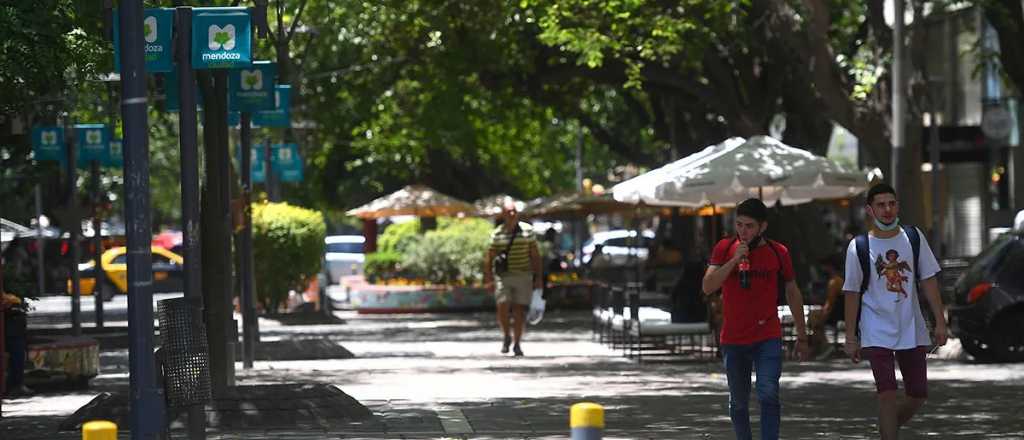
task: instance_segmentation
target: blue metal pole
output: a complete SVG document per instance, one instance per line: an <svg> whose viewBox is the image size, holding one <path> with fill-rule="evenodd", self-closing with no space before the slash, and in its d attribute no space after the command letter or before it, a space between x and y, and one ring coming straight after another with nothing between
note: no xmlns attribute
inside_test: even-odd
<svg viewBox="0 0 1024 440"><path fill-rule="evenodd" d="M131 438L135 440L159 438L165 426L162 390L156 386L155 358L153 348L153 318L150 193L146 79L143 49L143 5L141 0L125 0L120 3L120 51L122 98L121 108L124 127L123 137L125 218L126 226L129 336L130 426Z"/></svg>

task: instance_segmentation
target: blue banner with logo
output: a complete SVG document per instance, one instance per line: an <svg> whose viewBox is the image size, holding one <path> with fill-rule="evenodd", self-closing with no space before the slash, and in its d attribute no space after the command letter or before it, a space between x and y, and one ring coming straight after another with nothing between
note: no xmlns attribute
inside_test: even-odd
<svg viewBox="0 0 1024 440"><path fill-rule="evenodd" d="M211 69L248 67L252 62L251 19L248 9L243 7L193 8L192 37L192 63L195 69Z"/></svg>
<svg viewBox="0 0 1024 440"><path fill-rule="evenodd" d="M37 161L61 161L65 160L66 152L64 138L64 128L57 126L35 126L32 131L33 159Z"/></svg>
<svg viewBox="0 0 1024 440"><path fill-rule="evenodd" d="M251 159L250 166L252 183L261 183L266 180L265 168L266 170L263 149L263 144L253 144L250 149ZM241 152L243 149L240 144L235 150L236 165L236 169L241 166Z"/></svg>
<svg viewBox="0 0 1024 440"><path fill-rule="evenodd" d="M229 74L229 110L236 111L251 112L275 109L274 84L276 80L276 64L268 61L254 61L251 67L232 70Z"/></svg>
<svg viewBox="0 0 1024 440"><path fill-rule="evenodd" d="M271 153L271 165L272 169L280 178L284 182L298 182L303 180L303 163L296 144L292 143L288 144L277 144L273 145Z"/></svg>
<svg viewBox="0 0 1024 440"><path fill-rule="evenodd" d="M174 8L146 8L144 12L143 31L145 68L146 72L168 72L173 69L172 32L174 17ZM116 72L120 72L120 40L118 20L118 9L115 7L113 16L114 20L113 30L114 52L114 67Z"/></svg>
<svg viewBox="0 0 1024 440"><path fill-rule="evenodd" d="M255 112L253 115L253 125L263 127L290 127L290 97L291 85L280 85L276 87L275 98L275 109L273 110Z"/></svg>
<svg viewBox="0 0 1024 440"><path fill-rule="evenodd" d="M76 124L75 127L76 142L78 150L77 156L81 162L87 162L95 160L105 164L109 159L109 143L111 138L109 128L103 124Z"/></svg>
<svg viewBox="0 0 1024 440"><path fill-rule="evenodd" d="M172 112L176 112L180 111L180 93L178 81L178 73L176 69L168 72L164 76L165 102L165 111ZM195 101L198 109L202 109L203 105L203 96L200 88L197 83L195 89Z"/></svg>
<svg viewBox="0 0 1024 440"><path fill-rule="evenodd" d="M111 139L109 143L108 154L108 161L102 165L109 167L118 168L123 168L123 143L121 139Z"/></svg>
<svg viewBox="0 0 1024 440"><path fill-rule="evenodd" d="M241 116L240 112L229 111L227 119L229 127L240 127L241 123Z"/></svg>

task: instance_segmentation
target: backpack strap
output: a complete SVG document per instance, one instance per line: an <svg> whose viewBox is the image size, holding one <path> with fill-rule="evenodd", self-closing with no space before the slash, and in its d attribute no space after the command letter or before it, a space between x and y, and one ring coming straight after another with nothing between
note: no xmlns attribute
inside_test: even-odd
<svg viewBox="0 0 1024 440"><path fill-rule="evenodd" d="M869 239L867 234L860 234L855 237L855 243L856 251L862 273L862 281L860 289L860 293L863 294L867 291L869 284L869 276L871 275L870 266L870 260Z"/></svg>
<svg viewBox="0 0 1024 440"><path fill-rule="evenodd" d="M777 272L777 288L778 294L777 303L782 306L785 295L785 283L783 279L784 277L782 268L783 266L783 261L779 253L776 248L777 243L769 239L765 238L766 243L776 257L779 264Z"/></svg>
<svg viewBox="0 0 1024 440"><path fill-rule="evenodd" d="M908 237L912 248L914 264L915 280L920 281L919 261L920 245L921 241L920 234L917 228L913 226L901 225L902 228Z"/></svg>
<svg viewBox="0 0 1024 440"><path fill-rule="evenodd" d="M860 288L860 307L857 308L857 316L854 325L856 336L860 336L859 324L861 319L861 315L863 307L863 294L867 291L869 284L869 278L872 274L870 267L870 261L869 238L867 234L861 234L854 237L856 251L859 263L862 273L862 282Z"/></svg>

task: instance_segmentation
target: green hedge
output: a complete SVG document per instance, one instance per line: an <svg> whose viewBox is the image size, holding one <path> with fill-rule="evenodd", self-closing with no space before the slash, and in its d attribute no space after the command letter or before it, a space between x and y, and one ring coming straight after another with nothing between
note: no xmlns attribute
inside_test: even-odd
<svg viewBox="0 0 1024 440"><path fill-rule="evenodd" d="M396 252L390 251L380 251L366 254L363 268L365 277L369 282L374 283L399 276L399 272L402 259L402 255Z"/></svg>
<svg viewBox="0 0 1024 440"><path fill-rule="evenodd" d="M389 226L379 240L381 251L367 256L364 270L370 282L380 282L395 278L411 278L437 284L474 284L482 281L482 264L493 226L490 221L479 219L457 219L441 218L436 229L420 234L418 221Z"/></svg>
<svg viewBox="0 0 1024 440"><path fill-rule="evenodd" d="M321 213L315 211L282 203L258 203L252 205L253 241L255 288L258 299L267 311L276 312L279 305L286 301L289 290L303 291L309 280L320 272L326 229Z"/></svg>

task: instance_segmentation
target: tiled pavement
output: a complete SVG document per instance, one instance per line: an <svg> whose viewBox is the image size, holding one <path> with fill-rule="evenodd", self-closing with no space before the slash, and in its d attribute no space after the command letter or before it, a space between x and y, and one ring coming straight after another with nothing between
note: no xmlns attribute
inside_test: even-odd
<svg viewBox="0 0 1024 440"><path fill-rule="evenodd" d="M677 360L640 365L590 341L588 312L551 312L540 326L530 329L524 347L528 357L517 359L496 354L497 342L489 314L461 315L365 316L341 314L345 324L290 326L261 321L263 340L321 339L340 344L357 356L353 360L257 361L254 370L237 370L239 386L298 383L330 384L355 398L374 414L363 421L326 417L299 405L261 405L211 426L209 439L547 439L567 439L569 405L581 401L595 401L606 406L606 439L732 439L727 413L725 379L718 361ZM1024 421L1018 414L1024 389L1024 365L978 365L955 360L930 361L931 400L900 438L975 439L1024 439ZM786 365L782 385L784 407L783 439L874 439L875 406L869 369L839 360ZM126 392L127 355L121 350L104 350L102 375L96 379L90 392L51 394L4 402L5 418L0 420L0 439L78 439L81 435L74 431L56 432L56 425L99 392ZM185 438L184 430L174 430L172 438ZM756 400L751 405L756 424Z"/></svg>

